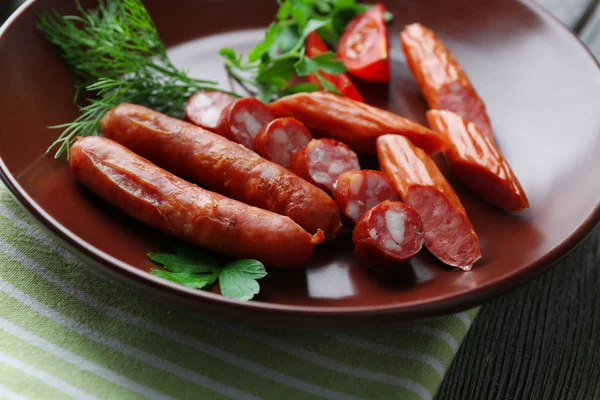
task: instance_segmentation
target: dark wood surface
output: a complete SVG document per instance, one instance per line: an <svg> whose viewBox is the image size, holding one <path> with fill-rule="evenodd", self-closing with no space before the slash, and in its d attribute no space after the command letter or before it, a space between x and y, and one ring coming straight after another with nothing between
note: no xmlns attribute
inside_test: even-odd
<svg viewBox="0 0 600 400"><path fill-rule="evenodd" d="M436 400L524 399L569 400L600 399L600 226L575 251L548 272L525 286L483 306L474 322L442 384ZM600 58L600 1L558 0L538 0L578 34L596 55Z"/></svg>
<svg viewBox="0 0 600 400"><path fill-rule="evenodd" d="M438 393L437 400L538 399L600 399L600 226L579 248L548 272L525 286L483 306L455 359ZM600 0L537 0L580 36L596 55L600 58ZM19 0L0 0L0 22L4 19Z"/></svg>

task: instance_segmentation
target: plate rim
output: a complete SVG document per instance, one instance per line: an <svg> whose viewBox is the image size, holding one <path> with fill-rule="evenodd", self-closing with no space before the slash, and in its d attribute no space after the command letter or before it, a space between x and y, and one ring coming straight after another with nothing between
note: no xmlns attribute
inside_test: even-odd
<svg viewBox="0 0 600 400"><path fill-rule="evenodd" d="M456 295L441 296L424 301L420 300L411 302L406 305L350 306L335 307L324 306L288 305L268 302L250 301L245 302L227 298L218 294L189 288L160 278L134 267L107 254L90 243L79 238L57 221L29 196L16 180L0 156L0 178L21 207L34 218L37 224L59 241L60 245L100 271L125 284L150 295L166 299L174 304L182 304L200 309L212 308L231 313L239 312L294 319L300 317L323 320L332 318L336 320L376 319L392 316L396 317L395 321L406 321L445 315L478 306L518 287L549 269L575 249L600 221L600 198L585 220L568 236L544 255L520 270L495 279L481 286ZM542 18L548 18L560 28L574 39L578 46L582 48L596 65L600 74L600 60L596 59L581 39L556 17L542 6L527 0L513 0ZM30 7L40 0L27 0L10 16L0 28L0 40L18 18Z"/></svg>

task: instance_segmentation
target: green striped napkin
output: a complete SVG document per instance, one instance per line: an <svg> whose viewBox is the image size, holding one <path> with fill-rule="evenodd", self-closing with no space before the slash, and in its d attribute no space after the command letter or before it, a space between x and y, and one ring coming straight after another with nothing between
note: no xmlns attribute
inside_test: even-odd
<svg viewBox="0 0 600 400"><path fill-rule="evenodd" d="M432 399L478 310L470 311L409 326L368 331L330 334L300 334L213 320L171 308L167 305L125 288L89 268L46 235L12 198L3 187L0 191L0 353L0 399L136 399L140 398L163 399L299 399L320 398L343 399Z"/></svg>

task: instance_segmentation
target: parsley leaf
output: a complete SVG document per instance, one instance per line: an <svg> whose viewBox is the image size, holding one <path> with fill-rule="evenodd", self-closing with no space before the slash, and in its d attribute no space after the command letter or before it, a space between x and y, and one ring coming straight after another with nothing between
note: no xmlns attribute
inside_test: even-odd
<svg viewBox="0 0 600 400"><path fill-rule="evenodd" d="M295 64L295 68L299 76L307 76L311 73L315 73L321 70L330 74L336 75L346 71L343 62L335 59L336 54L330 51L321 54L313 58L304 57Z"/></svg>
<svg viewBox="0 0 600 400"><path fill-rule="evenodd" d="M269 102L274 98L301 91L314 91L315 84L298 84L295 80L296 76L306 76L313 73L318 77L322 88L338 94L335 85L323 78L321 72L336 75L346 71L342 62L333 59L334 53L325 53L322 58L311 60L305 57L305 42L310 32L317 31L321 37L335 47L343 31L350 20L369 9L372 5L360 4L355 0L278 0L279 8L275 20L266 30L264 40L256 45L249 55L237 54L230 48L221 49L220 53L224 58L225 66L229 74L239 82L250 94L255 95L265 102ZM386 21L393 17L390 13L386 13Z"/></svg>
<svg viewBox="0 0 600 400"><path fill-rule="evenodd" d="M252 63L259 60L264 54L268 52L275 42L278 37L279 26L275 23L271 23L265 34L265 38L262 42L258 43L252 51L248 55L248 62Z"/></svg>
<svg viewBox="0 0 600 400"><path fill-rule="evenodd" d="M249 300L259 292L259 285L256 280L266 276L266 272L263 264L255 260L239 260L227 264L221 271L219 278L221 292L224 296L244 300Z"/></svg>
<svg viewBox="0 0 600 400"><path fill-rule="evenodd" d="M161 278L169 280L183 285L191 288L198 289L202 289L209 285L213 284L219 276L216 274L206 274L202 275L185 273L175 273L156 269L152 269L152 274Z"/></svg>
<svg viewBox="0 0 600 400"><path fill-rule="evenodd" d="M198 249L185 245L176 245L175 254L161 253L149 253L148 257L154 262L165 267L167 271L156 269L150 270L153 275L196 289L206 289L218 280L223 296L243 300L251 300L259 291L259 285L256 280L265 277L267 273L263 264L256 260L237 260L222 266L214 259L201 253Z"/></svg>

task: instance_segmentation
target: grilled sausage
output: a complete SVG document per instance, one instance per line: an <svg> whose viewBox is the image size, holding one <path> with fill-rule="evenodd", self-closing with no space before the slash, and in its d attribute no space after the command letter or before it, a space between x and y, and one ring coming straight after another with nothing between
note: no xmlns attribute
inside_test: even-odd
<svg viewBox="0 0 600 400"><path fill-rule="evenodd" d="M322 231L314 236L306 232L290 218L244 204L196 186L162 169L110 139L96 136L78 139L70 151L70 166L77 179L96 194L129 215L157 229L202 247L238 258L250 258L259 260L269 266L281 268L298 268L307 262L312 253L314 245L323 239Z"/></svg>
<svg viewBox="0 0 600 400"><path fill-rule="evenodd" d="M379 138L377 142L378 156L381 170L388 175L393 182L403 201L415 209L421 218L425 231L425 244L432 254L446 264L467 270L471 269L473 265L481 256L479 239L470 221L462 204L448 182L442 174L433 160L404 137L397 135L386 135Z"/></svg>
<svg viewBox="0 0 600 400"><path fill-rule="evenodd" d="M419 252L424 242L424 232L423 225L416 211L406 204L386 200L368 211L360 218L353 231L353 242L356 252L364 261L366 265L375 270L380 271L388 270L411 258Z"/></svg>
<svg viewBox="0 0 600 400"><path fill-rule="evenodd" d="M177 119L172 118L142 106L127 104L122 104L109 111L102 120L102 130L105 136L118 142L169 171L190 181L231 198L290 217L308 232L315 234L320 228L328 239L335 237L341 228L339 211L335 203L327 194L286 169L259 156L250 150L223 137Z"/></svg>
<svg viewBox="0 0 600 400"><path fill-rule="evenodd" d="M426 115L433 129L446 136L448 147L444 153L453 173L471 190L491 204L510 211L517 212L529 208L529 203L524 191L510 166L492 140L482 134L478 126L449 111L431 110Z"/></svg>
<svg viewBox="0 0 600 400"><path fill-rule="evenodd" d="M407 137L417 146L422 148L429 154L441 151L445 147L445 143L440 135L433 131L412 121L389 112L351 99L324 92L314 92L310 93L300 93L282 98L268 104L269 109L275 117L293 117L304 123L313 134L336 139L344 143L358 153L376 154L375 143L377 137L389 133L402 135Z"/></svg>
<svg viewBox="0 0 600 400"><path fill-rule="evenodd" d="M477 124L482 133L493 140L493 132L490 119L487 113L486 106L475 90L466 74L452 53L433 32L420 24L416 23L406 26L400 35L403 48L409 68L412 72L430 108L435 109L445 109L457 113L469 121Z"/></svg>

